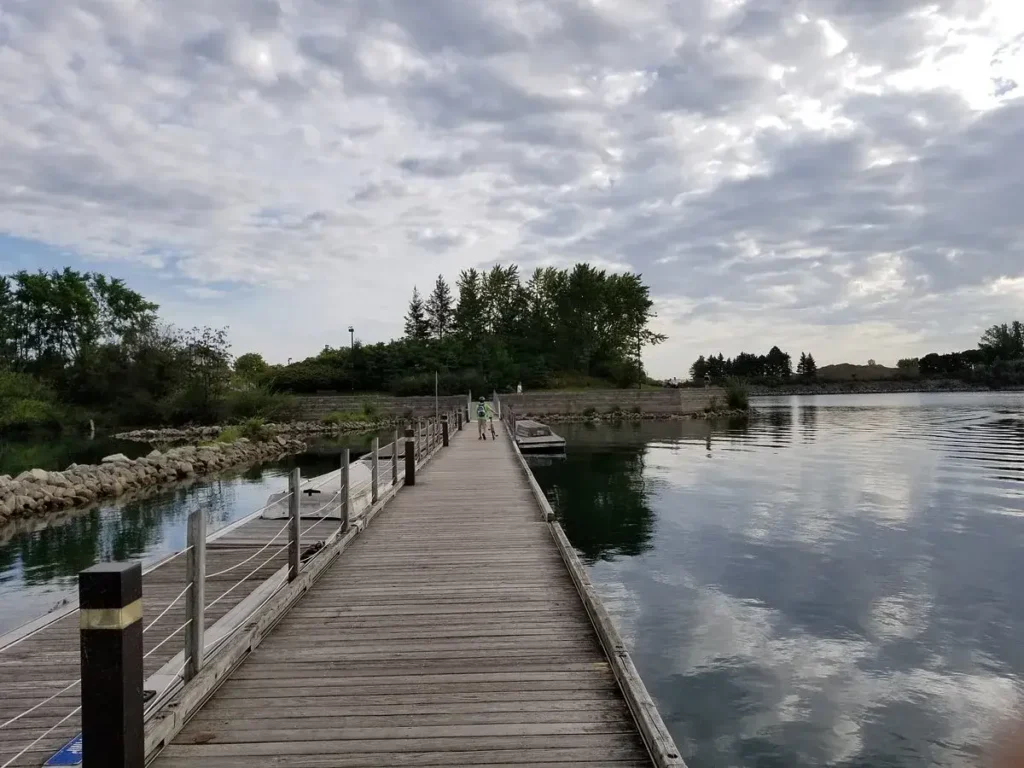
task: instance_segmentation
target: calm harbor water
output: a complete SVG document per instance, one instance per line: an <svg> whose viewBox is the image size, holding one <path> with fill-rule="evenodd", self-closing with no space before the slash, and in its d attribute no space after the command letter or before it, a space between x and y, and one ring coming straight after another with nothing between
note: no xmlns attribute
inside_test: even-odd
<svg viewBox="0 0 1024 768"><path fill-rule="evenodd" d="M942 394L760 399L750 423L645 423L608 427L567 426L568 454L564 460L532 460L534 470L630 646L636 663L691 768L738 766L977 766L999 727L1024 699L1024 398L1021 394Z"/></svg>
<svg viewBox="0 0 1024 768"><path fill-rule="evenodd" d="M349 435L341 439L312 441L309 453L224 474L215 479L201 480L137 500L112 502L87 511L55 518L47 524L38 520L38 530L27 531L14 528L0 530L0 635L13 629L76 596L78 572L100 561L136 559L148 564L184 547L187 516L196 508L206 511L208 530L212 532L262 507L270 494L286 487L288 471L298 466L304 476L314 476L338 467L340 448L349 446L354 458L368 451L371 435ZM86 461L81 453L71 453L68 461ZM387 435L381 435L382 443L391 440Z"/></svg>

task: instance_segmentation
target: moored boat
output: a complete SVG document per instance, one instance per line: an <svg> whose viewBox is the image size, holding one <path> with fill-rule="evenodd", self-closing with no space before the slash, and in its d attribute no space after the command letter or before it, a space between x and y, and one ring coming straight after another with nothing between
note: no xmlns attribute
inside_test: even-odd
<svg viewBox="0 0 1024 768"><path fill-rule="evenodd" d="M520 419L515 422L515 442L522 453L551 453L560 454L565 452L565 440L551 430L549 426L540 422L528 419Z"/></svg>

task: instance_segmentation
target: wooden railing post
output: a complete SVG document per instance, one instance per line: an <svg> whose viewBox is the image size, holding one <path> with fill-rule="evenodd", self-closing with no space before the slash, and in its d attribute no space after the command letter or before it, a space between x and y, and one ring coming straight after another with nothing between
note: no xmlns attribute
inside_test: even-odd
<svg viewBox="0 0 1024 768"><path fill-rule="evenodd" d="M416 444L413 435L413 427L408 427L405 434L406 438L405 457L405 471L404 486L415 486L416 452Z"/></svg>
<svg viewBox="0 0 1024 768"><path fill-rule="evenodd" d="M399 432L396 428L393 433L392 452L391 458L392 480L392 485L397 487L398 477L398 462L399 440Z"/></svg>
<svg viewBox="0 0 1024 768"><path fill-rule="evenodd" d="M442 447L449 447L449 425L448 416L446 413L442 418Z"/></svg>
<svg viewBox="0 0 1024 768"><path fill-rule="evenodd" d="M350 479L350 449L346 447L342 449L341 464L341 481L342 485L341 492L341 529L343 533L348 530L349 524L352 497Z"/></svg>
<svg viewBox="0 0 1024 768"><path fill-rule="evenodd" d="M204 654L205 594L205 571L206 559L205 552L206 536L205 513L200 509L189 515L187 528L186 578L190 587L185 598L185 610L186 620L190 622L186 628L184 650L185 662L184 679L187 683L203 669Z"/></svg>
<svg viewBox="0 0 1024 768"><path fill-rule="evenodd" d="M372 490L371 494L372 504L376 504L378 500L379 496L379 437L374 436L372 443L372 461L371 476Z"/></svg>
<svg viewBox="0 0 1024 768"><path fill-rule="evenodd" d="M458 431L462 431L463 427L463 416L461 408L457 412L457 425Z"/></svg>
<svg viewBox="0 0 1024 768"><path fill-rule="evenodd" d="M417 462L420 458L420 454L423 449L424 437L424 428L423 419L417 419L416 438L416 452Z"/></svg>
<svg viewBox="0 0 1024 768"><path fill-rule="evenodd" d="M301 552L300 547L300 516L301 498L300 494L301 476L300 470L296 468L290 473L289 480L290 495L289 500L289 565L288 578L289 582L293 581L299 574Z"/></svg>
<svg viewBox="0 0 1024 768"><path fill-rule="evenodd" d="M83 768L143 768L145 760L143 711L143 652L142 571L140 562L120 563L115 562L96 565L79 573L81 683L82 759Z"/></svg>

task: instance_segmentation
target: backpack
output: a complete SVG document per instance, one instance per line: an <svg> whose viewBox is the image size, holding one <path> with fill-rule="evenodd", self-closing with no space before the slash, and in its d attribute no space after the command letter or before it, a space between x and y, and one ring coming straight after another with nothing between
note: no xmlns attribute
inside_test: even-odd
<svg viewBox="0 0 1024 768"><path fill-rule="evenodd" d="M479 403L477 410L477 417L486 417L486 412L485 406L483 403Z"/></svg>

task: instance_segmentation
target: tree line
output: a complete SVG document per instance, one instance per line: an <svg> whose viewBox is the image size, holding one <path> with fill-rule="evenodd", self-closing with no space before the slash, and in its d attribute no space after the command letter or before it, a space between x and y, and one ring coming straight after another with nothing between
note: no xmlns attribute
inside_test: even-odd
<svg viewBox="0 0 1024 768"><path fill-rule="evenodd" d="M498 265L486 271L462 270L453 289L441 275L425 297L415 286L404 319L404 337L388 342L326 348L315 357L269 371L265 382L276 391L303 393L322 391L384 391L399 395L433 394L436 371L441 394L513 389L517 384L533 389L599 382L624 387L643 381L642 349L666 339L649 328L654 315L649 290L637 273L613 274L579 263L570 269L542 268L523 279L516 265Z"/></svg>
<svg viewBox="0 0 1024 768"><path fill-rule="evenodd" d="M115 278L67 268L60 270L16 273L0 277L0 428L58 426L70 420L95 418L101 422L137 425L215 420L224 410L233 374L226 330L209 328L178 329L159 322L156 305Z"/></svg>
<svg viewBox="0 0 1024 768"><path fill-rule="evenodd" d="M722 354L705 356L701 355L690 367L690 375L693 382L700 384L707 380L718 385L728 379L741 379L754 383L778 383L790 380L794 374L791 355L783 351L777 346L773 346L766 355L742 352L734 358L727 358ZM817 372L817 365L812 354L801 352L795 373L800 379L815 379Z"/></svg>
<svg viewBox="0 0 1024 768"><path fill-rule="evenodd" d="M981 385L997 387L1024 384L1024 324L1020 321L993 325L984 332L976 348L948 353L930 353L919 358L908 358L899 360L897 366L911 375L916 374L925 378L951 378Z"/></svg>
<svg viewBox="0 0 1024 768"><path fill-rule="evenodd" d="M571 269L539 268L524 282L515 265L463 270L453 290L440 275L426 299L414 288L405 319L405 336L385 343L329 346L313 357L285 366L269 365L255 352L232 358L226 328L177 329L159 321L157 306L119 280L99 274L69 269L0 275L0 429L56 425L95 418L102 423L133 426L216 422L254 417L286 418L292 393L337 392L389 392L400 395L433 394L436 374L442 394L514 388L518 382L530 388L601 382L630 387L644 378L641 349L665 339L650 329L653 304L639 274L611 274L580 263Z"/></svg>

